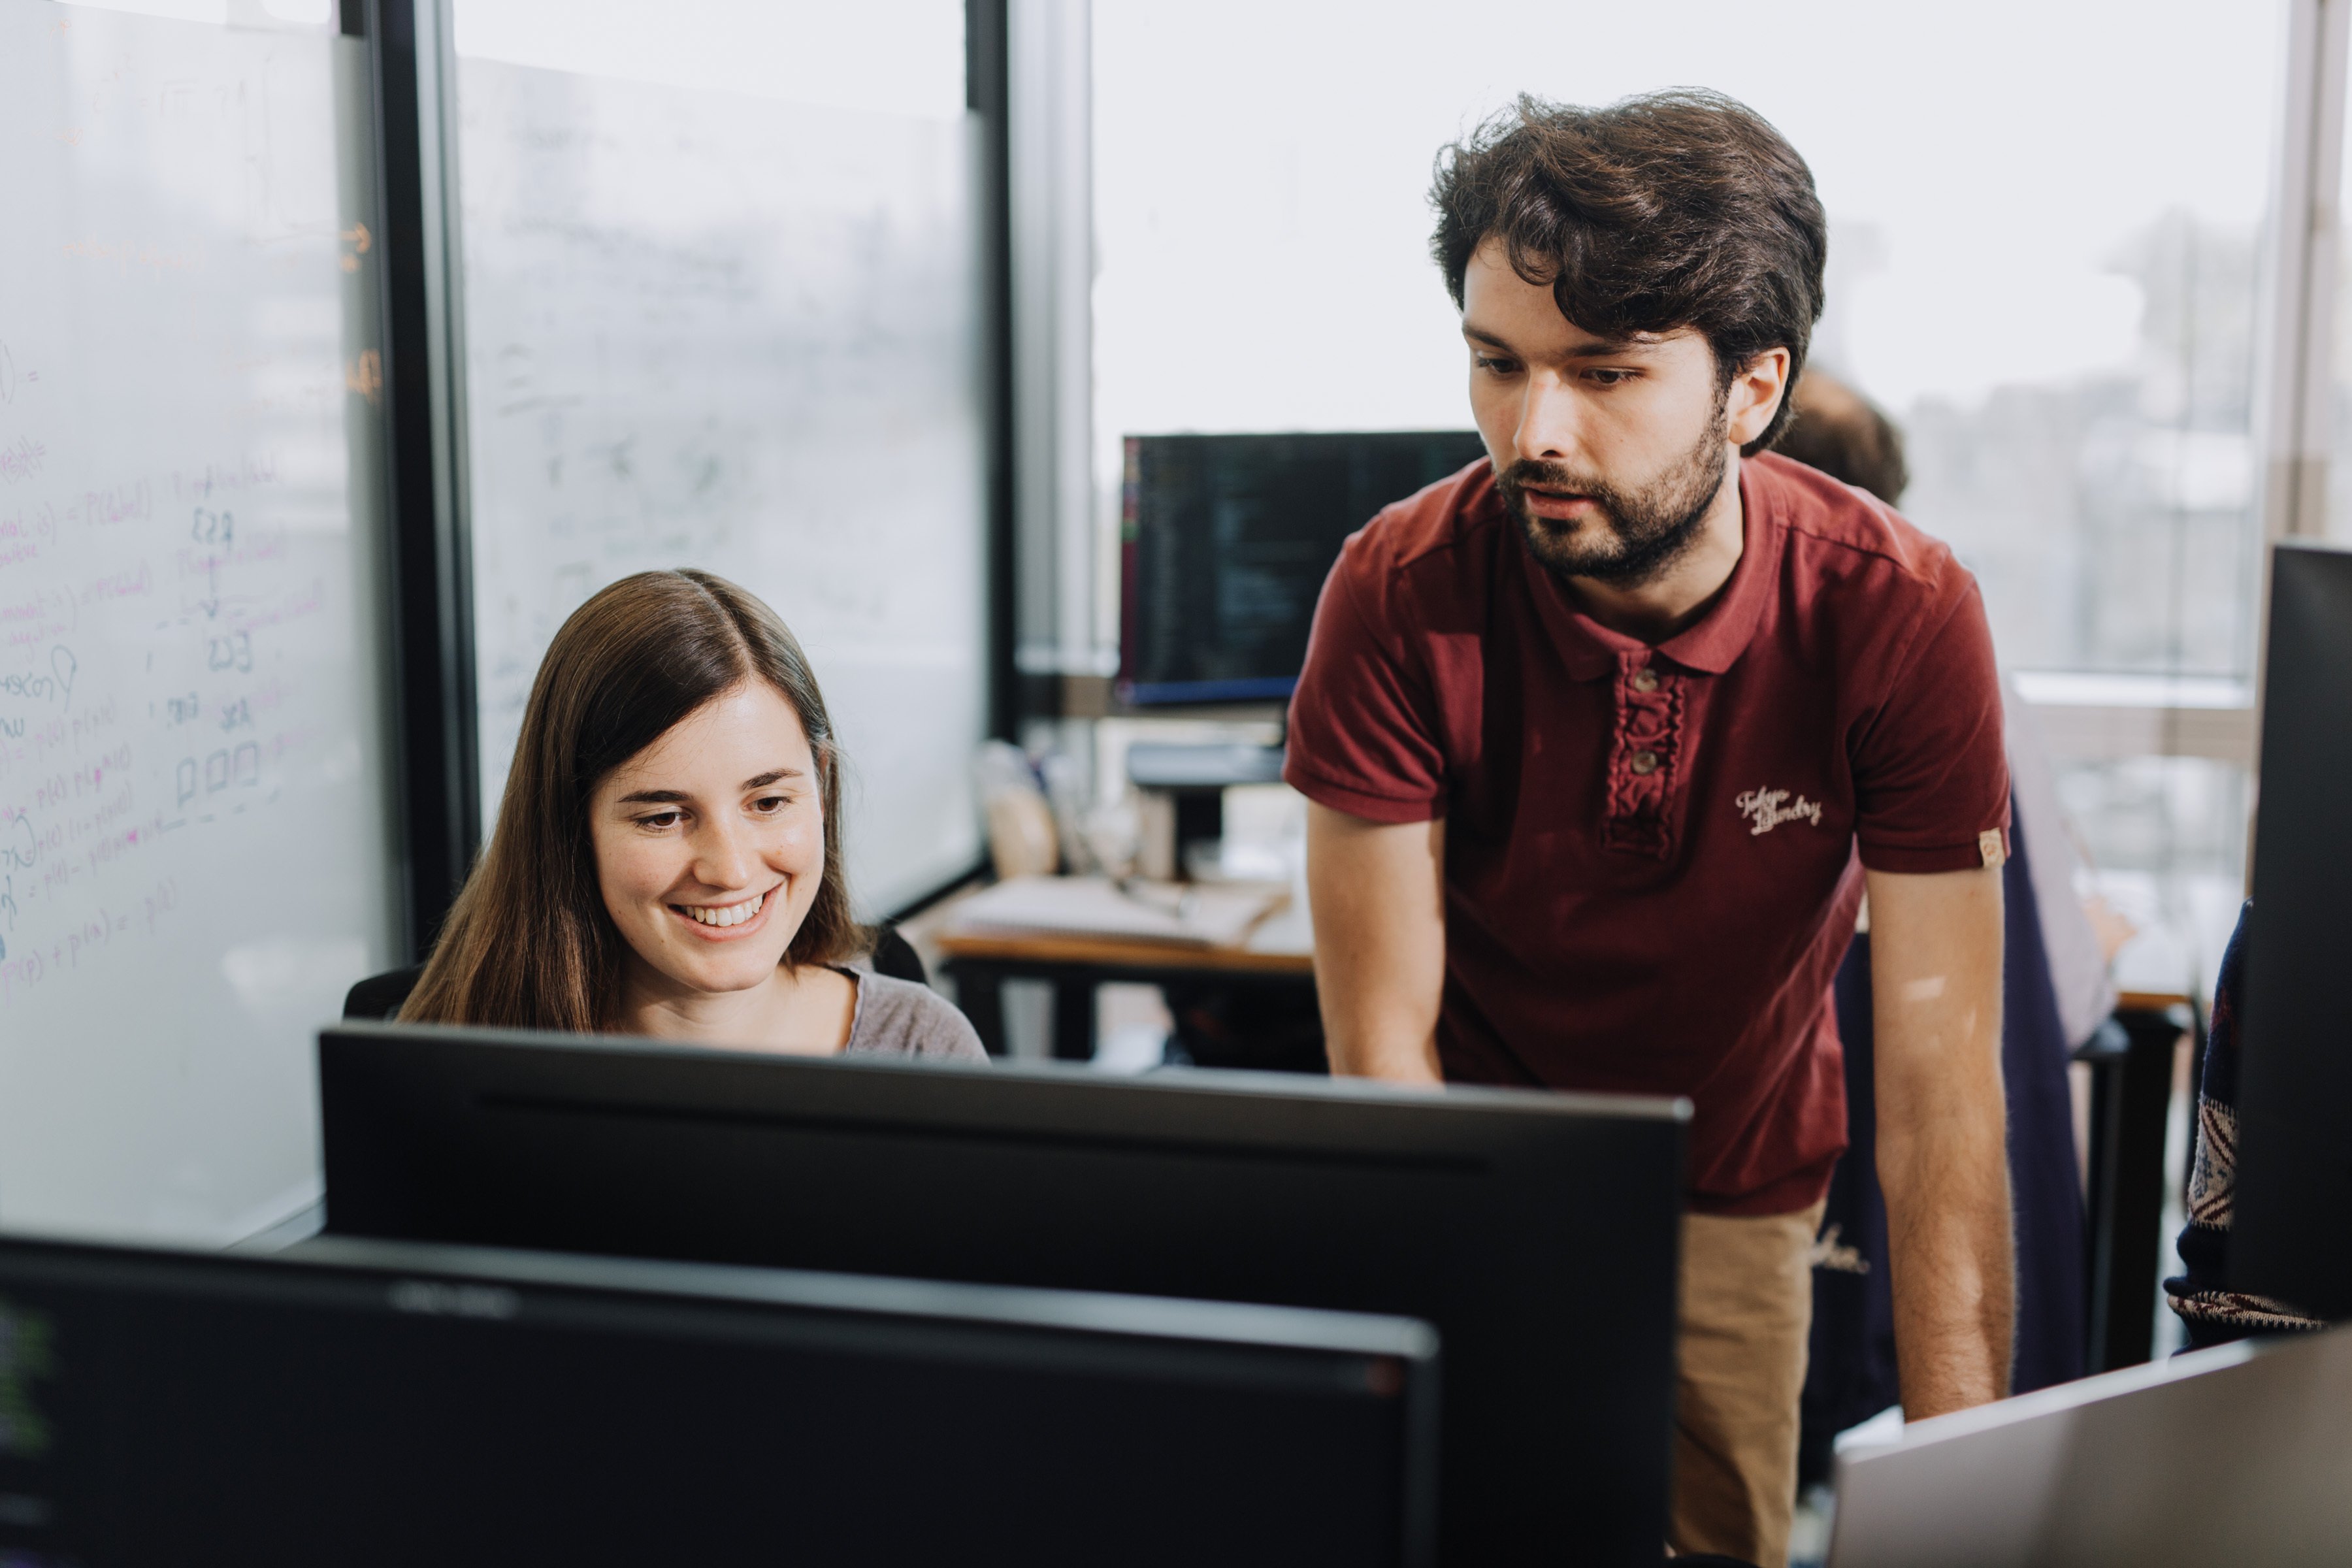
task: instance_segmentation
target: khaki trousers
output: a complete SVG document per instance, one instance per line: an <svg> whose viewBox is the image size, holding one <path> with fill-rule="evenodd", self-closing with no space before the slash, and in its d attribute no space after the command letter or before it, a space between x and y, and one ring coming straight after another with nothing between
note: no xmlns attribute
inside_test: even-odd
<svg viewBox="0 0 2352 1568"><path fill-rule="evenodd" d="M1673 1484L1668 1542L1678 1553L1722 1553L1769 1568L1785 1568L1794 1500L1801 1392L1806 1372L1811 1307L1811 1254L1825 1204L1795 1214L1758 1216L1685 1215L1684 1220Z"/></svg>

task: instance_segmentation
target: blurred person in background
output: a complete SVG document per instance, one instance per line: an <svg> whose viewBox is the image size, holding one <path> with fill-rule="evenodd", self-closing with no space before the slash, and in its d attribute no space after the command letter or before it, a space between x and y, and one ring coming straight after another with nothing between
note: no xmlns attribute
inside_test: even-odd
<svg viewBox="0 0 2352 1568"><path fill-rule="evenodd" d="M1902 434L1884 411L1843 382L1817 368L1807 368L1800 377L1795 391L1796 414L1773 447L1775 451L1864 491L1891 507L1897 506L1910 480Z"/></svg>

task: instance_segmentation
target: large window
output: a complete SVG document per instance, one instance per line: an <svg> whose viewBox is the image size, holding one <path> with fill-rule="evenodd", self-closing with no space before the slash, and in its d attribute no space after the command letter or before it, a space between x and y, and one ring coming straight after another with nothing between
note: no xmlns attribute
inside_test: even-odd
<svg viewBox="0 0 2352 1568"><path fill-rule="evenodd" d="M2085 734L2074 711L2247 704L2260 584L2253 394L2284 46L2280 3L2214 6L2199 0L2000 0L1962 8L1811 0L1776 5L1483 0L1438 12L1410 5L1103 6L1095 11L1097 475L1108 490L1124 434L1156 431L1459 427L1469 422L1457 319L1427 252L1432 156L1520 92L1587 104L1673 84L1723 89L1771 118L1811 163L1832 227L1827 310L1814 341L1815 363L1860 387L1906 429L1914 479L1904 510L1957 548L1981 580L2001 656L2046 710L2087 848L2134 920L2166 931L2165 970L2209 977L2242 873L2246 760L2230 743L2168 758L2164 719Z"/></svg>

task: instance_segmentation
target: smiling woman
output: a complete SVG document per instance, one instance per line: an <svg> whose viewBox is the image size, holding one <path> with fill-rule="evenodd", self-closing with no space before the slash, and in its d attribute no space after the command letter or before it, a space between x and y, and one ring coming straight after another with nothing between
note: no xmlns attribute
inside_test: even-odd
<svg viewBox="0 0 2352 1568"><path fill-rule="evenodd" d="M797 641L767 605L722 578L688 570L637 574L606 587L572 615L556 637L535 679L495 833L457 901L400 1020L625 1033L802 1054L873 1053L982 1058L981 1047L962 1016L926 988L849 968L869 940L851 914L841 853L840 758L820 689Z"/></svg>

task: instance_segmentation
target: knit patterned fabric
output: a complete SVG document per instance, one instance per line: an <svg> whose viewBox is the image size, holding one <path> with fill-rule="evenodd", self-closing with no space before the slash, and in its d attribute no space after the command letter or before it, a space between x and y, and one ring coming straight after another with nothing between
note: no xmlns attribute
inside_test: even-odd
<svg viewBox="0 0 2352 1568"><path fill-rule="evenodd" d="M2206 1055L2198 1094L2196 1140L2187 1203L2188 1219L2176 1244L2187 1272L2163 1282L2172 1308L2184 1321L2191 1346L2198 1348L2267 1332L2317 1330L2328 1325L2272 1299L2228 1289L2227 1255L2233 1205L2238 1132L2235 1101L2239 1058L2238 1016L2251 904L2249 900L2227 946L2216 986Z"/></svg>

